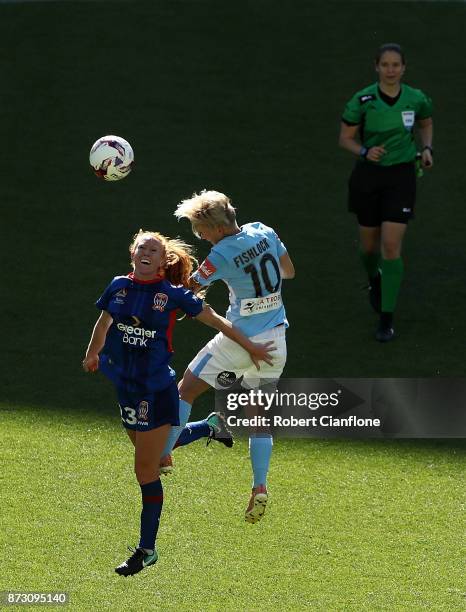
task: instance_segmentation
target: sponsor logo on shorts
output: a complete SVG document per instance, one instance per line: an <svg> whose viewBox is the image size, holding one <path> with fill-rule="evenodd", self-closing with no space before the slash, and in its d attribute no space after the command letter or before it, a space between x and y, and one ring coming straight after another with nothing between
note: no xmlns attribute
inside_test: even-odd
<svg viewBox="0 0 466 612"><path fill-rule="evenodd" d="M402 111L402 118L403 124L405 128L409 129L413 128L415 121L415 112L413 111Z"/></svg>
<svg viewBox="0 0 466 612"><path fill-rule="evenodd" d="M220 386L225 388L230 386L234 384L236 382L237 378L235 373L230 371L223 371L217 375L217 382Z"/></svg>
<svg viewBox="0 0 466 612"><path fill-rule="evenodd" d="M168 301L168 297L166 294L162 293L156 293L154 297L154 305L151 307L155 310L159 310L157 311L163 312Z"/></svg>
<svg viewBox="0 0 466 612"><path fill-rule="evenodd" d="M147 421L148 419L149 406L147 401L142 401L139 403L138 410L138 422L143 421Z"/></svg>
<svg viewBox="0 0 466 612"><path fill-rule="evenodd" d="M216 267L206 258L200 266L198 271L200 275L201 276L205 279L209 278L215 271L216 273Z"/></svg>

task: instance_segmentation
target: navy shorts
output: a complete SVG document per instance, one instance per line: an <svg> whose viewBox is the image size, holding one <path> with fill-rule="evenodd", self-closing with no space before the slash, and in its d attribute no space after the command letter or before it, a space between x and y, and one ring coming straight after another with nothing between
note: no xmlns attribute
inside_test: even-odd
<svg viewBox="0 0 466 612"><path fill-rule="evenodd" d="M384 221L388 221L407 224L414 216L414 209L416 197L416 175L414 163L406 163L389 166L380 166L366 162L358 162L355 167L350 177L349 182L348 209L357 215L359 225L369 227L379 227Z"/></svg>
<svg viewBox="0 0 466 612"><path fill-rule="evenodd" d="M117 389L118 400L123 427L136 431L148 431L162 426L167 424L174 425L179 425L179 395L177 386L174 380L165 390L142 394L130 393L121 389Z"/></svg>

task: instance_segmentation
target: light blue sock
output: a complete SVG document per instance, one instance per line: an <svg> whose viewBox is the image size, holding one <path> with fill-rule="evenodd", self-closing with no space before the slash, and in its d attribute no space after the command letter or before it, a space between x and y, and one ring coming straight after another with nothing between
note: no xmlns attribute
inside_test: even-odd
<svg viewBox="0 0 466 612"><path fill-rule="evenodd" d="M180 434L183 430L189 418L191 410L191 405L185 401L180 399L179 404L179 414L180 426L172 426L164 449L162 453L162 458L170 453L171 453Z"/></svg>
<svg viewBox="0 0 466 612"><path fill-rule="evenodd" d="M249 438L249 449L251 462L254 476L253 487L256 487L261 484L266 485L267 476L272 452L273 440L271 435L267 434L257 434Z"/></svg>

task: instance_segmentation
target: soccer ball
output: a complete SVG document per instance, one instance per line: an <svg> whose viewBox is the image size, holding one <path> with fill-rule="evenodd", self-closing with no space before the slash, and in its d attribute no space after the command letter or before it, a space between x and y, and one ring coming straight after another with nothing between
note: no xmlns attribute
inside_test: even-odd
<svg viewBox="0 0 466 612"><path fill-rule="evenodd" d="M98 139L93 145L90 151L89 160L92 168L97 176L108 181L116 181L125 177L130 173L134 157L133 150L129 142L119 136L109 135Z"/></svg>

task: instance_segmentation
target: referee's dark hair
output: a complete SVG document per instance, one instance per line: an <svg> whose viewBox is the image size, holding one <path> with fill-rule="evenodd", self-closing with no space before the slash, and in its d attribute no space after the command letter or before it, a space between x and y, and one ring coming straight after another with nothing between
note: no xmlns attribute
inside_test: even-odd
<svg viewBox="0 0 466 612"><path fill-rule="evenodd" d="M377 52L375 59L375 64L379 64L381 58L384 53L388 51L392 51L398 53L401 58L403 66L406 64L405 56L401 46L396 43L387 43L380 46Z"/></svg>

